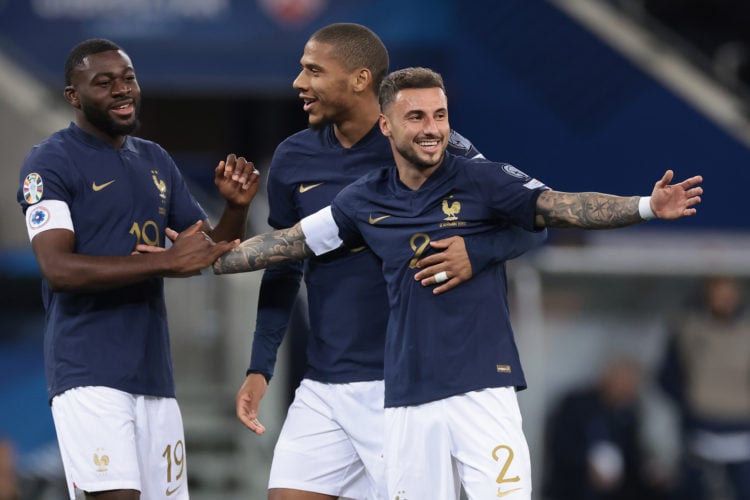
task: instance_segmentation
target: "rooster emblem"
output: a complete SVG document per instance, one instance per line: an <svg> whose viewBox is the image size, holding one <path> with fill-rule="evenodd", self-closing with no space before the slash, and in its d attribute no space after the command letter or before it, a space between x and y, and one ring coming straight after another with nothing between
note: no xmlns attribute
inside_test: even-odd
<svg viewBox="0 0 750 500"><path fill-rule="evenodd" d="M450 204L448 199L444 199L442 202L442 211L448 216L443 220L452 221L457 220L457 215L461 209L461 205L459 201L454 201Z"/></svg>
<svg viewBox="0 0 750 500"><path fill-rule="evenodd" d="M108 455L102 455L101 457L95 453L93 457L94 464L98 467L97 471L102 472L106 471L110 461Z"/></svg>

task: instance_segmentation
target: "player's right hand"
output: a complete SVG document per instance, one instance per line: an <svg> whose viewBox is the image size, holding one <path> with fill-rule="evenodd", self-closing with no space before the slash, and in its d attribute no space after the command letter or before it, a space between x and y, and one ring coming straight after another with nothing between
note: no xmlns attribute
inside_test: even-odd
<svg viewBox="0 0 750 500"><path fill-rule="evenodd" d="M202 230L203 222L199 221L177 235L171 247L161 255L167 255L169 271L164 275L169 276L184 276L199 273L201 269L211 266L215 260L225 253L239 245L240 240L215 242Z"/></svg>
<svg viewBox="0 0 750 500"><path fill-rule="evenodd" d="M260 401L264 395L267 387L267 382L265 376L257 373L250 373L239 390L236 396L236 414L238 419L247 427L256 434L260 435L264 433L266 429L258 420L259 407Z"/></svg>

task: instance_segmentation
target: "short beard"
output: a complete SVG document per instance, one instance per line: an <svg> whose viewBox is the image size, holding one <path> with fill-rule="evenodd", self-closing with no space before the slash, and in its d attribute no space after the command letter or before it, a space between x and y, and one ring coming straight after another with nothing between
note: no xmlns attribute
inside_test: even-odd
<svg viewBox="0 0 750 500"><path fill-rule="evenodd" d="M106 111L102 111L98 108L88 103L82 103L82 110L87 120L97 129L111 137L116 137L129 135L140 127L139 114L140 116L140 101L135 99L134 104L135 107L134 112L135 118L132 123L122 124L115 123L109 116Z"/></svg>
<svg viewBox="0 0 750 500"><path fill-rule="evenodd" d="M397 147L398 153L406 160L414 166L421 171L430 169L442 163L445 157L445 152L444 150L437 160L429 163L421 158L415 153L410 149L404 148L403 150Z"/></svg>

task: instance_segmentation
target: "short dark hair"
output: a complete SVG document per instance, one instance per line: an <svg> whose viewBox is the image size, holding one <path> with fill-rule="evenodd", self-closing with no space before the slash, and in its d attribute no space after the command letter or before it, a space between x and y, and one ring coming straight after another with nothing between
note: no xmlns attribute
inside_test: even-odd
<svg viewBox="0 0 750 500"><path fill-rule="evenodd" d="M380 86L379 91L379 101L382 112L393 100L398 92L404 89L413 89L440 88L445 94L445 86L441 75L431 69L422 67L410 67L397 70L386 76Z"/></svg>
<svg viewBox="0 0 750 500"><path fill-rule="evenodd" d="M65 64L65 85L71 85L72 75L75 68L83 63L84 58L90 55L108 51L114 51L123 50L118 45L111 41L106 39L96 38L98 39L89 39L82 42L77 45L70 51Z"/></svg>
<svg viewBox="0 0 750 500"><path fill-rule="evenodd" d="M363 67L369 69L373 76L373 89L376 93L388 70L389 62L388 51L380 38L370 29L362 25L354 23L335 23L319 29L308 40L328 44L333 47L335 57L349 70Z"/></svg>

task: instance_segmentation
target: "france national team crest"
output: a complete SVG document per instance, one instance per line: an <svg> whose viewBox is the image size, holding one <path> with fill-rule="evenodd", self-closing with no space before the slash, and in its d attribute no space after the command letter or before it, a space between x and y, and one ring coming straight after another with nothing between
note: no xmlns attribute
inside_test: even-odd
<svg viewBox="0 0 750 500"><path fill-rule="evenodd" d="M43 181L40 175L36 173L29 173L24 181L22 190L25 201L30 204L34 204L40 201L43 195Z"/></svg>
<svg viewBox="0 0 750 500"><path fill-rule="evenodd" d="M49 221L50 217L50 213L48 209L44 206L37 206L39 207L29 208L29 212L28 216L29 220L29 226L32 230L36 230L41 228Z"/></svg>

